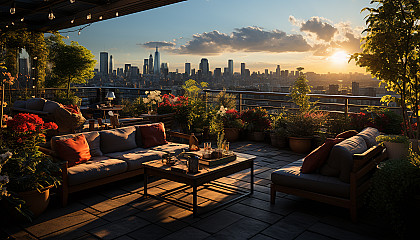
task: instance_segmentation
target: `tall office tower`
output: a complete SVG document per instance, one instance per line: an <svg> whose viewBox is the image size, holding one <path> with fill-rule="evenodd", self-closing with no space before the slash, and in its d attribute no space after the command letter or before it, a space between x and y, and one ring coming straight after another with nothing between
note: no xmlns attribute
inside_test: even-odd
<svg viewBox="0 0 420 240"><path fill-rule="evenodd" d="M125 77L130 77L131 73L131 64L125 64L124 73Z"/></svg>
<svg viewBox="0 0 420 240"><path fill-rule="evenodd" d="M148 64L149 62L149 66L148 68L149 74L153 74L154 73L153 64L153 58L152 54L150 54Z"/></svg>
<svg viewBox="0 0 420 240"><path fill-rule="evenodd" d="M161 66L161 71L162 75L166 77L169 73L169 71L168 64L166 63L162 63Z"/></svg>
<svg viewBox="0 0 420 240"><path fill-rule="evenodd" d="M194 76L196 74L196 70L194 69L192 69L191 72L191 76Z"/></svg>
<svg viewBox="0 0 420 240"><path fill-rule="evenodd" d="M281 73L280 65L277 65L276 72L276 77L280 77Z"/></svg>
<svg viewBox="0 0 420 240"><path fill-rule="evenodd" d="M265 69L265 74L264 72L265 76L266 78L269 74L269 69Z"/></svg>
<svg viewBox="0 0 420 240"><path fill-rule="evenodd" d="M110 55L109 68L109 74L113 75L112 74L113 70L113 57L114 56Z"/></svg>
<svg viewBox="0 0 420 240"><path fill-rule="evenodd" d="M231 75L231 77L234 73L233 64L233 60L229 59L231 60L228 60L228 67L229 75Z"/></svg>
<svg viewBox="0 0 420 240"><path fill-rule="evenodd" d="M221 72L221 68L215 68L214 72L214 76L216 79L220 79L222 75Z"/></svg>
<svg viewBox="0 0 420 240"><path fill-rule="evenodd" d="M160 53L158 52L158 48L156 45L156 49L154 63L154 74L156 75L160 75Z"/></svg>
<svg viewBox="0 0 420 240"><path fill-rule="evenodd" d="M117 68L117 76L123 76L124 75L123 70L123 68Z"/></svg>
<svg viewBox="0 0 420 240"><path fill-rule="evenodd" d="M149 63L149 59L144 59L143 72L143 74L148 74L149 72L148 67Z"/></svg>
<svg viewBox="0 0 420 240"><path fill-rule="evenodd" d="M19 74L24 75L22 76L29 75L28 60L27 58L19 58Z"/></svg>
<svg viewBox="0 0 420 240"><path fill-rule="evenodd" d="M103 74L108 74L108 53L106 52L100 52L100 73Z"/></svg>
<svg viewBox="0 0 420 240"><path fill-rule="evenodd" d="M191 63L185 63L185 74L188 76L190 76L191 70Z"/></svg>
<svg viewBox="0 0 420 240"><path fill-rule="evenodd" d="M356 96L360 95L360 89L359 82L352 82L352 95L358 95Z"/></svg>
<svg viewBox="0 0 420 240"><path fill-rule="evenodd" d="M245 63L241 63L241 76L244 77L245 75Z"/></svg>
<svg viewBox="0 0 420 240"><path fill-rule="evenodd" d="M285 70L284 73L285 77L287 78L289 75L289 70Z"/></svg>
<svg viewBox="0 0 420 240"><path fill-rule="evenodd" d="M204 76L208 76L209 74L209 63L208 59L204 58L202 58L200 63L199 70L201 70L202 75Z"/></svg>

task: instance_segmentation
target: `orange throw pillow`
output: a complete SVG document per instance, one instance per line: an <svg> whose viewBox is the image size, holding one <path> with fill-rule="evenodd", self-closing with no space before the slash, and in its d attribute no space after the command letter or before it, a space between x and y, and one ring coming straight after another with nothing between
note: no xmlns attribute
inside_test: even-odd
<svg viewBox="0 0 420 240"><path fill-rule="evenodd" d="M310 173L314 172L323 165L328 158L329 154L332 149L334 145L344 140L344 138L328 138L325 143L316 149L311 152L310 154L305 157L302 165L300 171L302 173Z"/></svg>
<svg viewBox="0 0 420 240"><path fill-rule="evenodd" d="M354 136L358 134L358 132L354 130L350 130L343 132L337 135L336 138L342 138L346 139Z"/></svg>
<svg viewBox="0 0 420 240"><path fill-rule="evenodd" d="M163 123L157 123L153 124L150 124L138 126L141 132L141 136L142 142L144 147L147 148L155 146L167 144L168 143L166 140L166 135L164 125Z"/></svg>
<svg viewBox="0 0 420 240"><path fill-rule="evenodd" d="M68 166L71 167L81 163L87 162L91 157L89 146L87 142L86 137L82 134L75 137L67 139L61 140L55 140L56 146L56 150L59 157L63 160L68 161Z"/></svg>

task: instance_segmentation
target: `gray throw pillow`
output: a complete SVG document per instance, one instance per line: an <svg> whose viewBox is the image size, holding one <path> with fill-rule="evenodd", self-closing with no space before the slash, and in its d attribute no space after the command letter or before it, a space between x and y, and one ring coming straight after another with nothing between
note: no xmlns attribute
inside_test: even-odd
<svg viewBox="0 0 420 240"><path fill-rule="evenodd" d="M133 125L129 127L121 128L109 130L105 130L100 132L101 151L105 153L117 152L129 150L137 147L136 140L136 129Z"/></svg>
<svg viewBox="0 0 420 240"><path fill-rule="evenodd" d="M44 105L43 110L44 112L53 113L56 109L60 107L59 103L52 101L46 101Z"/></svg>
<svg viewBox="0 0 420 240"><path fill-rule="evenodd" d="M44 105L46 101L45 99L41 98L33 98L26 100L26 109L34 110L39 111L43 111Z"/></svg>
<svg viewBox="0 0 420 240"><path fill-rule="evenodd" d="M370 148L373 146L377 145L376 136L377 138L380 134L379 132L376 128L368 127L364 129L359 133L357 135L362 137L365 141L367 145L368 148Z"/></svg>
<svg viewBox="0 0 420 240"><path fill-rule="evenodd" d="M367 148L365 140L360 136L356 135L341 142L337 144L333 147L331 151L328 159L326 163L321 167L320 172L321 175L337 177L342 181L348 183L350 182L350 173L353 167L353 154L357 154L365 152Z"/></svg>
<svg viewBox="0 0 420 240"><path fill-rule="evenodd" d="M100 135L99 133L95 131L96 132L89 132L83 133L85 136L89 146L91 155L92 157L103 156L103 154L100 148Z"/></svg>

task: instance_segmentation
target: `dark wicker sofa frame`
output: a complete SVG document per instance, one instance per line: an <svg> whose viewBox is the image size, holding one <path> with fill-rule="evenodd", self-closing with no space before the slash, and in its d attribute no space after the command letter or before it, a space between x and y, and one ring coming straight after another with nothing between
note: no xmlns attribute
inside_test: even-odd
<svg viewBox="0 0 420 240"><path fill-rule="evenodd" d="M367 151L361 154L354 154L353 158L354 160L353 168L350 175L350 191L349 198L345 198L309 191L271 183L271 198L270 200L271 204L275 204L276 192L281 192L329 204L341 207L348 208L350 211L350 215L353 222L357 222L357 210L361 205L363 201L360 201L360 197L367 191L370 185L371 181L369 176L376 170L378 164L387 158L387 153L384 146L381 144L367 150Z"/></svg>

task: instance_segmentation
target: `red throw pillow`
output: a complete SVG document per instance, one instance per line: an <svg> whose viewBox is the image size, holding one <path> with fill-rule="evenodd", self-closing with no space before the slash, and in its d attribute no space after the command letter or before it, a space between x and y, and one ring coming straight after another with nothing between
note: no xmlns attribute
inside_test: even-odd
<svg viewBox="0 0 420 240"><path fill-rule="evenodd" d="M61 140L55 140L56 150L59 157L63 160L68 161L68 166L71 167L81 163L87 162L91 157L89 146L85 136L82 134L75 137L67 139Z"/></svg>
<svg viewBox="0 0 420 240"><path fill-rule="evenodd" d="M147 148L160 145L167 144L166 137L165 129L163 123L157 123L153 124L150 124L138 126L141 132L141 136L142 142L144 147Z"/></svg>
<svg viewBox="0 0 420 240"><path fill-rule="evenodd" d="M324 163L328 158L329 154L332 149L334 145L344 140L343 138L328 138L325 143L316 149L311 152L310 154L305 157L302 165L300 171L302 173L311 173L315 171L324 164Z"/></svg>
<svg viewBox="0 0 420 240"><path fill-rule="evenodd" d="M342 138L346 139L354 136L358 134L358 132L354 130L350 130L343 132L337 135L336 138Z"/></svg>

